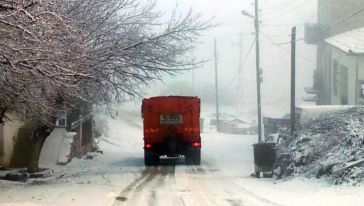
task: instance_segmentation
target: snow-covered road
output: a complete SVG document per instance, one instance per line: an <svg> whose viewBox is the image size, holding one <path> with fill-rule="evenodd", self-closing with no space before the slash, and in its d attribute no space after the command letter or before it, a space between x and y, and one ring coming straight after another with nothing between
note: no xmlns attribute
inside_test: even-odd
<svg viewBox="0 0 364 206"><path fill-rule="evenodd" d="M217 205L277 205L269 201L256 195L243 188L234 182L234 180L225 175L212 159L205 159L201 166L185 166L182 161L175 159L162 160L160 167L147 167L127 186L122 190L113 205L158 205L167 206L172 205L177 206L192 205L196 206Z"/></svg>
<svg viewBox="0 0 364 206"><path fill-rule="evenodd" d="M214 127L207 125L210 113L204 114L206 128L203 134L202 164L198 166L185 165L183 159L162 159L159 167L145 167L143 160L143 149L141 119L137 108L131 107L119 113L119 117L113 119L107 116L101 116L102 121L106 122L109 128L107 133L100 139L99 145L105 154L97 156L94 160L75 159L68 165L55 167L55 176L47 181L40 180L29 183L20 183L16 184L4 181L0 181L0 205L85 205L89 206L108 205L152 205L171 206L188 205L192 206L201 205L285 205L289 206L310 205L362 205L364 192L363 187L339 186L328 185L319 180L299 178L291 181L283 181L265 178L258 179L249 176L253 171L253 156L252 145L256 140L255 136L232 135L216 133Z"/></svg>
<svg viewBox="0 0 364 206"><path fill-rule="evenodd" d="M118 120L109 120L110 130L109 138L116 138L126 134L130 135L130 138L123 138L124 144L121 148L129 150L117 156L124 156L124 162L120 161L121 166L131 165L134 170L135 177L116 194L115 199L112 205L160 205L165 206L176 205L174 206L185 205L201 206L210 205L277 205L272 202L259 196L254 194L236 183L236 169L240 170L240 174L248 178L253 169L252 160L252 145L255 141L255 136L223 135L217 135L213 127L206 127L203 135L202 165L198 166L184 165L184 158L168 159L161 159L160 166L150 167L145 167L143 161L143 155L141 148L143 144L142 139L137 137L141 135L141 120L136 113L128 113ZM240 163L244 167L235 167L236 163L245 160ZM123 130L115 130L115 128L122 128ZM132 137L134 134L136 138Z"/></svg>

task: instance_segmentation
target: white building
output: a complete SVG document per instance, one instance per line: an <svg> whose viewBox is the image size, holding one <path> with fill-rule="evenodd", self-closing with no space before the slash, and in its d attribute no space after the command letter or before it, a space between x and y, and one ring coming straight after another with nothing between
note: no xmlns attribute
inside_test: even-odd
<svg viewBox="0 0 364 206"><path fill-rule="evenodd" d="M331 63L331 67L327 69L327 82L330 86L329 94L326 95L329 97L329 103L333 105L364 105L364 27L362 28L356 29L333 36L325 40L326 46L325 50L329 53L331 53Z"/></svg>

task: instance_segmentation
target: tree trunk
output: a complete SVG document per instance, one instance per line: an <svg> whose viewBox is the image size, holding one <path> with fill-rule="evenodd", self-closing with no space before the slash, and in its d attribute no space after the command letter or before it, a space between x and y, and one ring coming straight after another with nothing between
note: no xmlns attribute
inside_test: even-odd
<svg viewBox="0 0 364 206"><path fill-rule="evenodd" d="M5 106L4 108L0 107L0 124L4 123L3 120L4 117L7 109Z"/></svg>
<svg viewBox="0 0 364 206"><path fill-rule="evenodd" d="M47 126L43 125L42 126L38 126L35 131L32 138L32 146L31 144L32 149L30 161L27 170L28 168L28 172L33 173L39 171L39 167L38 166L41 150L46 139L50 134L53 129Z"/></svg>

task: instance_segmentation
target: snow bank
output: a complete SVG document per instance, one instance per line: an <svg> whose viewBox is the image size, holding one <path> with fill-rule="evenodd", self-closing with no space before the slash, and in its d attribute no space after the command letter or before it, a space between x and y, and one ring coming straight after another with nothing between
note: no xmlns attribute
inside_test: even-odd
<svg viewBox="0 0 364 206"><path fill-rule="evenodd" d="M341 105L322 105L318 106L317 105L313 106L300 106L295 108L295 112L298 116L299 118L299 122L302 124L304 124L313 119L320 117L320 115L330 112L340 111L349 109L354 107L355 106Z"/></svg>
<svg viewBox="0 0 364 206"><path fill-rule="evenodd" d="M63 142L65 142L66 134L67 133L65 128L55 128L46 140L42 148L39 160L39 166L45 168L53 167L54 166L58 163L60 156L68 156L70 153L70 147L72 140L71 140L66 143ZM67 153L65 154L62 153Z"/></svg>
<svg viewBox="0 0 364 206"><path fill-rule="evenodd" d="M364 107L352 107L332 112L327 112L320 115L314 119L309 120L303 125L296 135L290 135L289 131L282 130L279 135L280 141L279 145L281 154L290 154L289 165L284 165L286 174L294 174L294 176L317 177L318 178L324 177L330 183L339 184L346 183L355 185L361 183L364 179L364 133ZM281 161L277 164L281 167ZM283 161L287 163L287 158Z"/></svg>

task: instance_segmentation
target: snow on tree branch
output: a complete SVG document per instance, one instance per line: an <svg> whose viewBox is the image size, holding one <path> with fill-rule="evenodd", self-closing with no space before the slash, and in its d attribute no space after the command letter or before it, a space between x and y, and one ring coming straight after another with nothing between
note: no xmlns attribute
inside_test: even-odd
<svg viewBox="0 0 364 206"><path fill-rule="evenodd" d="M55 117L78 101L107 104L114 101L121 101L127 96L141 95L141 87L147 85L150 81L161 80L164 74L172 75L180 71L194 69L202 63L189 56L189 52L193 49L200 33L210 27L209 22L202 22L199 16L190 11L184 15L178 15L176 9L167 23L163 21L161 12L156 11L154 1L144 4L137 0L37 0L9 1L0 1L0 91L0 114L5 110L11 108L22 116L26 115L44 122L49 122Z"/></svg>

